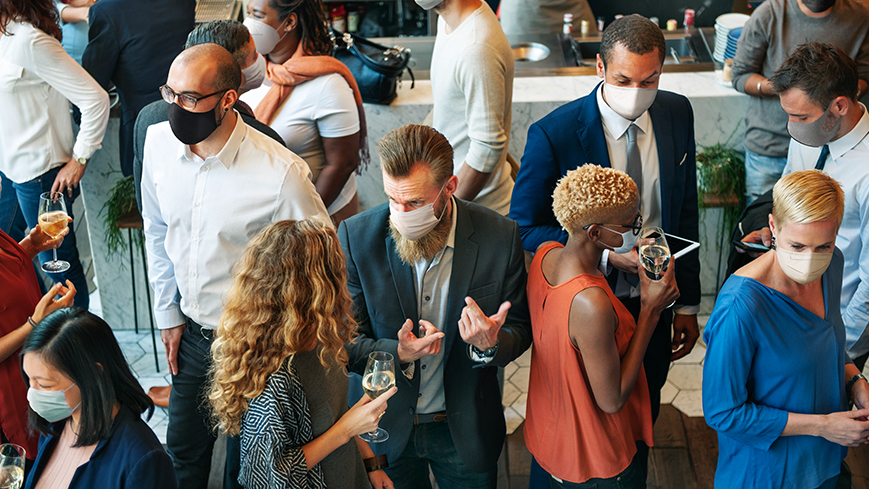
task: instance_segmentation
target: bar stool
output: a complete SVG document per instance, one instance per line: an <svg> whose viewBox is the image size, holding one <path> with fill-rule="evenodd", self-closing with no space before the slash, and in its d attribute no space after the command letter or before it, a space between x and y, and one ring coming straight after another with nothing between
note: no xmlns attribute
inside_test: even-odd
<svg viewBox="0 0 869 489"><path fill-rule="evenodd" d="M134 201L131 210L119 218L117 222L118 229L127 229L131 276L132 296L134 315L134 327L137 335L139 331L137 305L136 285L133 244L132 235L133 229L137 231L140 242L144 242L143 231L143 219ZM155 361L156 371L159 372L159 360L156 342L156 332L151 302L150 287L148 283L148 274L147 261L144 246L140 248L144 270L145 286L147 301L147 307L149 315L152 343Z"/></svg>

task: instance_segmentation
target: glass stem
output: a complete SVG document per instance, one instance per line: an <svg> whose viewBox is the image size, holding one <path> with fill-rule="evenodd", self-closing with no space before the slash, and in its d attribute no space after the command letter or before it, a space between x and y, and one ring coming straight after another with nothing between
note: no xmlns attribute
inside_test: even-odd
<svg viewBox="0 0 869 489"><path fill-rule="evenodd" d="M56 263L58 261L57 254L57 249L55 248L51 251L53 251L53 256L54 260L52 260Z"/></svg>

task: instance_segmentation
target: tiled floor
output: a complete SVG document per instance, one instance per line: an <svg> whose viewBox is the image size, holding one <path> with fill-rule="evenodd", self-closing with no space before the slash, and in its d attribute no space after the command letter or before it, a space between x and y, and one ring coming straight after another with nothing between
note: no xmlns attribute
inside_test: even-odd
<svg viewBox="0 0 869 489"><path fill-rule="evenodd" d="M153 386L170 384L171 380L166 363L165 350L160 339L160 332L156 330L153 341L148 324L140 324L140 329L138 334L131 330L115 330L115 336L134 374L146 392ZM164 408L156 407L153 415L148 422L149 426L153 429L160 441L165 445L168 422L168 411ZM98 291L91 294L90 299L91 303L90 311L98 315L102 312ZM154 348L156 342L157 358L159 362L159 372L155 363Z"/></svg>

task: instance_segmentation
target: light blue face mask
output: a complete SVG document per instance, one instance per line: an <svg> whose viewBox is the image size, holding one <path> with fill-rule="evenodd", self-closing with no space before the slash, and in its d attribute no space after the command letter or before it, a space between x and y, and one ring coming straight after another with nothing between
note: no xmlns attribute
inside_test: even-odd
<svg viewBox="0 0 869 489"><path fill-rule="evenodd" d="M27 398L30 405L31 409L48 422L53 423L64 419L70 417L75 410L80 406L81 402L74 408L71 408L66 401L65 393L76 384L72 384L67 389L55 391L42 391L31 388L28 389Z"/></svg>

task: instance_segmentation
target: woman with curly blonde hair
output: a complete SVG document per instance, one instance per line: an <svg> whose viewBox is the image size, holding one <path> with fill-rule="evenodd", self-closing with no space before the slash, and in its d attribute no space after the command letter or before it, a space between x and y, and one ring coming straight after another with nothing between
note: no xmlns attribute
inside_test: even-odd
<svg viewBox="0 0 869 489"><path fill-rule="evenodd" d="M213 383L209 395L218 427L228 434L241 436L241 468L238 480L246 488L298 487L303 488L392 488L391 483L383 470L366 471L362 456L373 458L373 451L355 435L375 429L395 389L372 401L365 396L351 408L347 408L348 377L345 368L348 359L343 343L354 340L356 326L351 314L351 300L346 286L345 263L335 231L316 220L277 222L264 229L248 246L243 256L233 269L233 282L212 348L214 363L212 369Z"/></svg>
<svg viewBox="0 0 869 489"><path fill-rule="evenodd" d="M543 243L537 250L529 271L527 291L534 335L528 394L525 439L530 452L551 477L550 486L554 488L607 487L646 488L641 444L652 445L652 426L649 394L642 363L649 341L661 314L678 296L672 264L659 281L650 280L644 272L640 274L642 308L637 322L614 295L605 277L598 268L604 249L623 254L633 249L642 224L637 186L626 173L590 163L566 173L553 193L553 207L556 217L569 236L565 246L555 242Z"/></svg>

